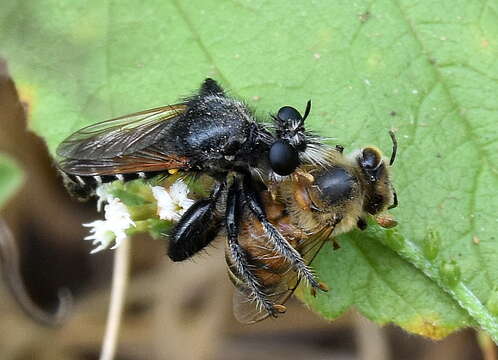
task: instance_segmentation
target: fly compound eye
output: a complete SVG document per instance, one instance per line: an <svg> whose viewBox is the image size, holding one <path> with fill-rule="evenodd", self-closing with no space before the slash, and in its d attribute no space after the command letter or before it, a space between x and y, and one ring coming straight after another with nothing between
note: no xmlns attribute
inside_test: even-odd
<svg viewBox="0 0 498 360"><path fill-rule="evenodd" d="M302 117L300 113L294 108L289 106L284 106L278 111L277 116L280 120L285 121L294 121L296 120L301 121Z"/></svg>
<svg viewBox="0 0 498 360"><path fill-rule="evenodd" d="M355 179L348 171L340 167L335 167L328 170L315 177L315 184L320 191L321 195L320 194L321 199L327 202L328 204L333 205L350 198L353 190Z"/></svg>
<svg viewBox="0 0 498 360"><path fill-rule="evenodd" d="M269 154L269 159L271 168L275 173L279 175L284 176L291 174L296 169L299 164L298 154L295 148L291 145L283 141L276 141L271 147Z"/></svg>
<svg viewBox="0 0 498 360"><path fill-rule="evenodd" d="M371 170L375 169L379 166L382 161L382 157L379 151L373 148L366 148L362 151L362 155L359 160L360 164L361 167L367 170Z"/></svg>

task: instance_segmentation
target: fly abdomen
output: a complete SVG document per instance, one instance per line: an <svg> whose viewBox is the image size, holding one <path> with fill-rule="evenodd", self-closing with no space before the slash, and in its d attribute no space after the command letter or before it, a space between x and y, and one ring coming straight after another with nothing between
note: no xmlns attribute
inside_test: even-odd
<svg viewBox="0 0 498 360"><path fill-rule="evenodd" d="M64 184L71 195L82 201L87 200L94 195L97 187L103 184L112 182L117 180L125 182L138 179L150 179L158 175L169 175L168 172L160 171L141 172L106 175L81 175L71 174L59 169L59 170L63 177Z"/></svg>

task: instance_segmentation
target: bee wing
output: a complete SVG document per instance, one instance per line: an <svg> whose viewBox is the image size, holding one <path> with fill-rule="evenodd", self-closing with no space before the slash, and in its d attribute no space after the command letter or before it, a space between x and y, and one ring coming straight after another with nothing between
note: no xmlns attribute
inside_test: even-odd
<svg viewBox="0 0 498 360"><path fill-rule="evenodd" d="M186 104L176 104L148 110L116 118L88 126L78 131L71 135L60 144L56 151L59 156L67 159L84 160L89 160L108 159L137 152L155 143L161 136L165 128L169 125L171 120L179 116L185 112L186 108Z"/></svg>
<svg viewBox="0 0 498 360"><path fill-rule="evenodd" d="M291 266L287 266L282 273L274 274L269 274L267 270L255 265L257 275L259 270L267 273L267 277L263 279L262 283L267 283L273 280L276 281L273 285L264 287L264 291L267 297L272 303L283 305L291 296L299 285L300 279L298 275ZM242 284L237 287L233 297L233 307L234 315L239 322L247 324L251 324L265 319L270 316L259 304L252 300L251 294L249 290ZM307 264L311 263L325 242L330 236L335 227L324 227L312 235L302 239L296 247ZM275 253L270 249L268 249L269 256L275 256Z"/></svg>

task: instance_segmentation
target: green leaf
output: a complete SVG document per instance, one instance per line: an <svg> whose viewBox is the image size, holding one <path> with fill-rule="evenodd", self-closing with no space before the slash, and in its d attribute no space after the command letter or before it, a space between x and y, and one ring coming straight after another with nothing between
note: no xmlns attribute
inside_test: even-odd
<svg viewBox="0 0 498 360"><path fill-rule="evenodd" d="M172 226L171 222L163 220L155 219L149 219L147 224L148 226L148 230L152 237L156 239L161 238L159 237L163 236L168 233Z"/></svg>
<svg viewBox="0 0 498 360"><path fill-rule="evenodd" d="M120 199L125 205L129 207L138 206L149 204L153 201L153 197L149 186L145 186L145 184L141 179L136 180L124 183L120 181L113 182L108 188L108 192L114 196Z"/></svg>
<svg viewBox="0 0 498 360"><path fill-rule="evenodd" d="M7 155L0 152L0 209L4 206L11 196L19 189L22 184L23 180L23 173L21 169L17 164L14 159Z"/></svg>
<svg viewBox="0 0 498 360"><path fill-rule="evenodd" d="M370 232L354 231L351 235L341 237L339 241L341 248L334 251L328 243L313 263L314 267L319 269L320 280L326 283L330 288L329 292L313 297L307 288L299 287L299 296L313 308L329 319L335 319L353 305L364 315L380 324L394 322L409 331L434 338L441 338L458 328L474 325L471 318L438 285L401 258L393 250L381 245Z"/></svg>
<svg viewBox="0 0 498 360"><path fill-rule="evenodd" d="M154 1L143 4L129 0L118 2L96 0L80 3L57 0L20 2L11 0L2 2L0 42L23 100L30 105L30 127L45 138L52 152L61 140L82 126L114 116L174 102L196 89L205 76L214 76L235 95L246 99L263 119L284 104L302 109L308 99L314 100L308 127L321 135L334 138L333 143L344 144L347 152L373 143L388 153L391 148L388 129L396 129L400 152L392 171L401 206L392 211L398 220L400 233L428 254L437 265L454 262L460 272L459 283L485 305L498 287L497 225L498 181L498 127L496 117L498 106L498 4L492 2L455 0L417 1L398 0L306 2L237 0L233 1ZM334 252L327 245L312 265L333 290L313 298L301 295L312 308L331 320L353 306L378 323L394 322L412 332L438 338L462 327L476 325L476 318L438 284L438 279L431 279L400 255L407 244L394 237L391 244L373 233L354 232L340 238L341 249ZM427 244L427 236L434 229L442 236L439 244Z"/></svg>

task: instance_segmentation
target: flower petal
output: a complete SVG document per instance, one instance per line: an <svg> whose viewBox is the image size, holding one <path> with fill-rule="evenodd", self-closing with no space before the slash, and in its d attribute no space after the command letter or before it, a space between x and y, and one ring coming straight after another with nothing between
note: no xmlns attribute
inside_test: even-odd
<svg viewBox="0 0 498 360"><path fill-rule="evenodd" d="M160 219L165 220L179 220L179 214L175 211L176 209L173 199L168 191L163 187L159 186L151 187L154 196L157 201L158 213Z"/></svg>

